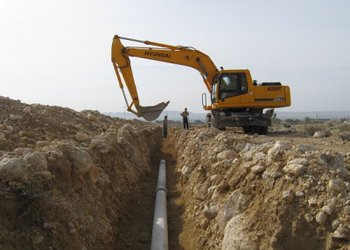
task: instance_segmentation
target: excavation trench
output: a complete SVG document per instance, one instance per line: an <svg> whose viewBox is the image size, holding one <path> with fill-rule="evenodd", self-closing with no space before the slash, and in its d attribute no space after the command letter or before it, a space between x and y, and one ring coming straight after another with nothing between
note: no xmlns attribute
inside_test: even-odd
<svg viewBox="0 0 350 250"><path fill-rule="evenodd" d="M157 180L159 164L159 159L164 159L166 163L167 179L166 177L167 187L167 203L168 225L168 235L169 249L191 249L182 247L180 239L183 232L183 221L182 217L185 210L180 184L180 175L176 168L176 160L173 141L170 137L163 140L162 148L160 154L153 158L151 170L146 174L140 178L139 182L130 198L126 208L127 213L120 218L119 231L117 242L117 249L150 249L152 232L152 226L155 204L155 192L157 184Z"/></svg>
<svg viewBox="0 0 350 250"><path fill-rule="evenodd" d="M0 97L0 249L149 249L150 245L157 176L160 159L167 160L167 170L169 249L314 249L347 249L350 245L350 178L350 145L349 124L329 122L325 124L324 137L311 137L300 131L301 126L309 132L321 129L318 124L301 124L290 129L280 127L282 133L272 133L265 136L247 135L230 130L223 131L192 126L190 130L177 129L169 125L169 138L161 139L161 127L134 120L128 121L103 115L96 111L86 111L78 112L65 108L34 104L30 105L6 98Z"/></svg>

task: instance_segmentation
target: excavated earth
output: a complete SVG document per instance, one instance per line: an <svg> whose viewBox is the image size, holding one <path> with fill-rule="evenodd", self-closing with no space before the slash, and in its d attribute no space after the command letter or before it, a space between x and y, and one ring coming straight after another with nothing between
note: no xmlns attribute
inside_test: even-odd
<svg viewBox="0 0 350 250"><path fill-rule="evenodd" d="M311 137L296 127L274 127L267 136L245 135L239 130L220 131L214 128L194 127L187 131L175 126L169 128L169 138L161 138L162 130L159 125L110 117L91 110L79 112L66 108L35 104L29 105L0 96L0 249L149 249L151 236L157 172L160 159L166 159L167 165L169 249L350 249L350 144L349 125L330 123Z"/></svg>

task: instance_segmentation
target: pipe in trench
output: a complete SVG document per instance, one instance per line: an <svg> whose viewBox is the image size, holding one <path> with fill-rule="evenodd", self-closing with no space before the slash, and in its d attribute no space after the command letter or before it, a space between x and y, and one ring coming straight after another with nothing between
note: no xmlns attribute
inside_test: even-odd
<svg viewBox="0 0 350 250"><path fill-rule="evenodd" d="M161 159L159 167L158 179L156 191L156 197L154 215L152 233L151 250L168 250L168 237L167 216L166 197L167 193L166 186L166 161Z"/></svg>

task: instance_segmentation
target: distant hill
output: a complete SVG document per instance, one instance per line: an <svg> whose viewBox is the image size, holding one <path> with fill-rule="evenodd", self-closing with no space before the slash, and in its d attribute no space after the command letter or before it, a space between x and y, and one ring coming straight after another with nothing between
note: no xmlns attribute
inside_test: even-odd
<svg viewBox="0 0 350 250"><path fill-rule="evenodd" d="M350 111L324 111L302 112L282 112L276 111L277 118L284 120L289 119L296 119L303 120L307 117L313 119L337 119L335 120L344 119L350 119ZM137 116L131 113L126 111L127 112L108 112L103 114L114 117L118 117L124 119L136 119L144 121L144 119ZM167 115L169 120L178 121L182 120L182 117L180 115L181 111L167 111L162 113L160 117L156 120L163 120L164 116ZM200 120L201 121L205 121L206 115L208 113L196 113L190 112L189 117L190 121Z"/></svg>
<svg viewBox="0 0 350 250"><path fill-rule="evenodd" d="M324 111L304 112L278 112L277 110L277 118L284 120L287 119L296 119L303 120L307 117L313 119L332 119L330 120L349 119L350 117L350 111Z"/></svg>

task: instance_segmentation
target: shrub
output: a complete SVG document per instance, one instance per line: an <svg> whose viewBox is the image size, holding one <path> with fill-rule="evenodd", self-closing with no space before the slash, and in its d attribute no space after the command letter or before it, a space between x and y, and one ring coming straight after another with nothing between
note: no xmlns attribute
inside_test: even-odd
<svg viewBox="0 0 350 250"><path fill-rule="evenodd" d="M350 130L350 124L348 123L341 123L338 127L338 129L342 132L349 132Z"/></svg>
<svg viewBox="0 0 350 250"><path fill-rule="evenodd" d="M326 129L326 126L324 124L320 123L314 124L316 123L305 123L304 126L304 133L305 131L307 135L313 136L316 131L321 131Z"/></svg>

